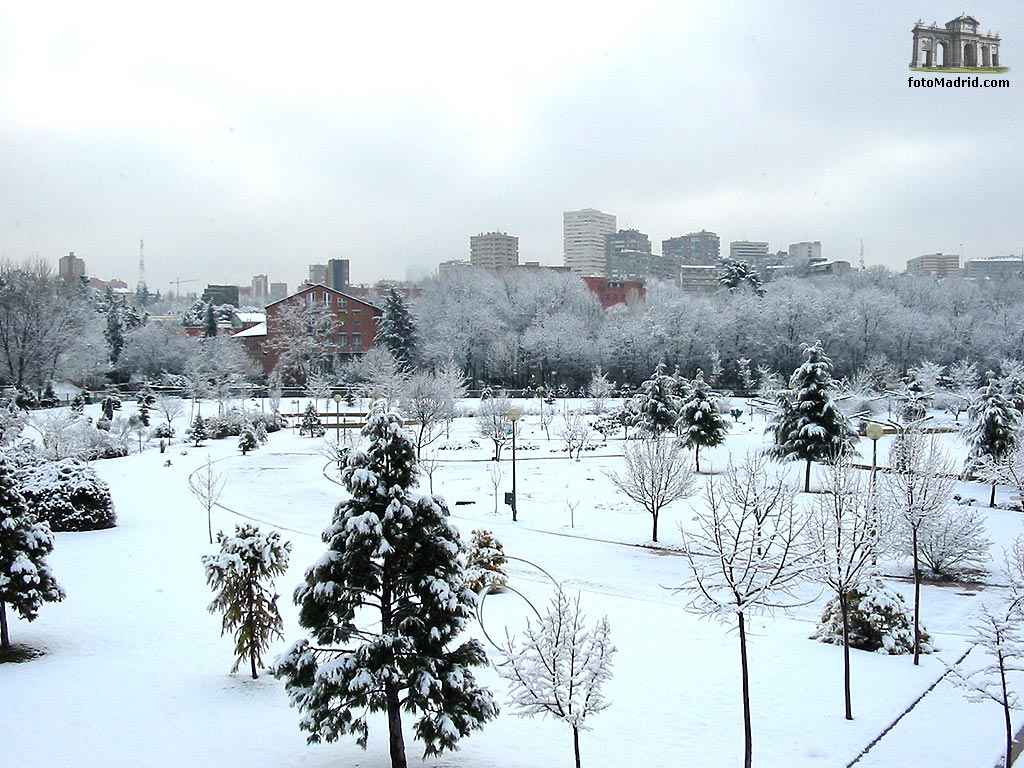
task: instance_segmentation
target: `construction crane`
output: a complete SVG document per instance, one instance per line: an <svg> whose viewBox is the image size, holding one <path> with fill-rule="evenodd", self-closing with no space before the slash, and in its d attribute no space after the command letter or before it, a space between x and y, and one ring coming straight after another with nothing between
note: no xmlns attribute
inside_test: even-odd
<svg viewBox="0 0 1024 768"><path fill-rule="evenodd" d="M184 279L178 278L175 280L170 282L170 284L175 286L175 294L176 298L180 298L180 285L182 284L196 282L199 280L197 279Z"/></svg>

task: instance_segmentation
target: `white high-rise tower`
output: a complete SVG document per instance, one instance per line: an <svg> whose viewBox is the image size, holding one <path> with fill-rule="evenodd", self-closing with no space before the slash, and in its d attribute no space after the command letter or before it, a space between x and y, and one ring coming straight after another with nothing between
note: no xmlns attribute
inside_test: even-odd
<svg viewBox="0 0 1024 768"><path fill-rule="evenodd" d="M585 275L605 275L605 235L616 233L616 216L590 208L580 210L563 212L564 265L570 268L574 274Z"/></svg>

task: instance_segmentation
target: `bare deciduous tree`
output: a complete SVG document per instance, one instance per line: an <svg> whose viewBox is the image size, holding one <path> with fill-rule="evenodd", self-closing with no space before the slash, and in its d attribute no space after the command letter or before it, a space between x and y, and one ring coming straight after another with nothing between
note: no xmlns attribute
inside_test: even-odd
<svg viewBox="0 0 1024 768"><path fill-rule="evenodd" d="M520 716L549 715L568 724L572 729L576 768L581 766L579 732L588 729L587 718L604 710L609 706L602 693L601 687L611 676L611 659L616 650L610 639L610 628L607 617L602 618L592 631L585 628L578 597L571 601L559 587L536 627L527 624L522 643L517 643L514 637L507 636L505 647L501 649L507 659L498 668L499 673L510 682L510 697Z"/></svg>
<svg viewBox="0 0 1024 768"><path fill-rule="evenodd" d="M696 513L699 531L682 530L684 552L693 575L689 583L679 588L693 593L688 610L738 627L741 664L745 768L751 767L752 745L746 627L746 616L799 605L793 589L805 576L813 561L813 553L800 542L807 519L796 510L794 490L786 486L782 477L768 477L764 455L748 454L740 466L731 463L722 477L709 477L706 488L706 508Z"/></svg>
<svg viewBox="0 0 1024 768"><path fill-rule="evenodd" d="M850 629L848 597L853 590L859 587L887 543L882 533L891 527L885 517L885 508L879 505L873 488L861 478L845 458L827 468L825 479L825 493L815 500L807 529L809 546L815 553L816 562L809 575L828 589L838 602L842 619L842 639L844 662L844 699L846 720L853 720L850 679Z"/></svg>
<svg viewBox="0 0 1024 768"><path fill-rule="evenodd" d="M890 471L883 476L883 485L893 512L902 527L913 564L915 641L914 664L919 665L920 650L920 589L921 579L919 542L922 529L927 523L943 514L950 503L954 481L954 466L933 435L925 435L917 431L909 431L898 436L890 452Z"/></svg>
<svg viewBox="0 0 1024 768"><path fill-rule="evenodd" d="M482 437L490 439L494 445L494 461L500 461L500 454L503 447L511 439L512 421L507 414L511 408L511 403L506 396L496 396L480 401L477 416L477 424L479 433Z"/></svg>
<svg viewBox="0 0 1024 768"><path fill-rule="evenodd" d="M226 480L218 473L213 470L211 460L208 455L205 465L196 470L190 475L188 480L190 490L195 497L207 511L209 543L213 544L212 523L212 507L216 505L222 493Z"/></svg>
<svg viewBox="0 0 1024 768"><path fill-rule="evenodd" d="M578 461L587 442L590 432L590 427L582 411L566 408L563 414L564 426L559 430L559 434L565 442L567 451L570 459L574 458Z"/></svg>
<svg viewBox="0 0 1024 768"><path fill-rule="evenodd" d="M658 523L661 510L672 502L689 496L693 489L693 472L677 441L670 439L652 438L627 445L624 451L625 468L621 474L613 471L606 474L617 488L646 509L652 517L652 541L658 542Z"/></svg>

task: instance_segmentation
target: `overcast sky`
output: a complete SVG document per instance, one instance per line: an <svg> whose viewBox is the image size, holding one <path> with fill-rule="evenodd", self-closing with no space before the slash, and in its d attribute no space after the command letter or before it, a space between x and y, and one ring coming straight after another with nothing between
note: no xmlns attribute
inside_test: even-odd
<svg viewBox="0 0 1024 768"><path fill-rule="evenodd" d="M353 282L424 275L445 259L468 258L469 235L500 230L520 237L520 260L562 263L562 211L590 207L617 215L619 228L639 228L654 242L705 228L729 240L768 240L772 251L802 240L821 240L824 256L856 262L862 237L866 262L902 269L907 257L939 251L973 257L1022 253L1024 7L1018 2L801 1L513 3L277 4L171 3L16 4L0 21L0 258L56 260L73 249L94 276L137 282L139 239L144 238L147 284L164 292L175 278L247 284L256 272L295 287L312 263L349 257ZM1002 36L1010 89L918 89L907 87L914 22L943 23L965 11Z"/></svg>

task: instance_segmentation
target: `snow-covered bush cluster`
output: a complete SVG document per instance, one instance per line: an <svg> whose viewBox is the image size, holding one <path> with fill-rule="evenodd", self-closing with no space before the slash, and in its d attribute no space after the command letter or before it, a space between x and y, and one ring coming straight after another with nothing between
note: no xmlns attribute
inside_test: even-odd
<svg viewBox="0 0 1024 768"><path fill-rule="evenodd" d="M20 489L31 509L55 531L79 531L105 529L116 525L116 515L109 488L91 467L75 459L43 463L22 470Z"/></svg>
<svg viewBox="0 0 1024 768"><path fill-rule="evenodd" d="M867 578L861 588L851 591L847 596L849 627L849 643L852 648L891 655L910 654L914 649L914 628L912 615L902 596L886 585L880 575L876 573ZM843 645L843 628L841 611L838 599L834 598L827 603L820 622L812 637L822 642L838 645ZM921 653L930 653L933 649L928 633L921 629Z"/></svg>
<svg viewBox="0 0 1024 768"><path fill-rule="evenodd" d="M229 437L239 437L247 429L255 429L257 425L262 425L267 433L277 432L281 427L280 418L277 414L268 414L256 411L240 410L232 408L223 415L213 416L205 419L207 435L209 439L221 439Z"/></svg>

